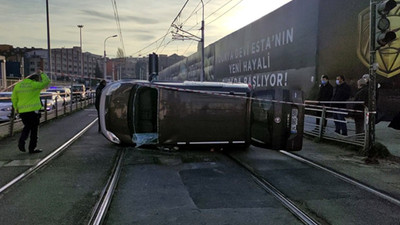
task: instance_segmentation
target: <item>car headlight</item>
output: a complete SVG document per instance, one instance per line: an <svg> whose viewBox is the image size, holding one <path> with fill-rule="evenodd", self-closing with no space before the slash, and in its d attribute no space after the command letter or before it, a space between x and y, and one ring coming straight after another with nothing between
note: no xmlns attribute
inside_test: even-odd
<svg viewBox="0 0 400 225"><path fill-rule="evenodd" d="M0 111L12 111L12 107L11 106L9 107L1 108Z"/></svg>

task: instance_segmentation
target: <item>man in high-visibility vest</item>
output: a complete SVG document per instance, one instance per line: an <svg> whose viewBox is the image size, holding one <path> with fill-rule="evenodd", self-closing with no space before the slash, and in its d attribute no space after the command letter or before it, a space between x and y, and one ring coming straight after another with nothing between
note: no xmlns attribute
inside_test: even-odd
<svg viewBox="0 0 400 225"><path fill-rule="evenodd" d="M42 108L42 104L40 98L40 93L42 89L46 88L49 84L50 80L46 74L39 70L37 74L32 75L28 77L19 83L15 85L12 94L11 98L13 106L16 111L20 116L24 125L18 144L19 150L25 152L25 143L30 133L29 153L39 153L43 151L39 149L36 149L38 136L38 128L40 121L40 109Z"/></svg>

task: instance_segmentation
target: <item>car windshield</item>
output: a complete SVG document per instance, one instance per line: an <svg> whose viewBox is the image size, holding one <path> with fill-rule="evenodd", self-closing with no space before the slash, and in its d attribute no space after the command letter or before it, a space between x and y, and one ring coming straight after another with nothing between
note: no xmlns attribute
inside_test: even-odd
<svg viewBox="0 0 400 225"><path fill-rule="evenodd" d="M73 86L73 90L76 91L83 91L83 87L81 86Z"/></svg>
<svg viewBox="0 0 400 225"><path fill-rule="evenodd" d="M48 93L41 93L41 97L39 98L44 99L52 99L52 94Z"/></svg>
<svg viewBox="0 0 400 225"><path fill-rule="evenodd" d="M0 102L11 102L11 94L0 94Z"/></svg>

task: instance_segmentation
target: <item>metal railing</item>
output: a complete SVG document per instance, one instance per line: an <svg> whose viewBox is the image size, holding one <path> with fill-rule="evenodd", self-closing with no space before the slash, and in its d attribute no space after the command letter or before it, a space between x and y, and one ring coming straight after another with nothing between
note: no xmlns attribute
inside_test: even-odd
<svg viewBox="0 0 400 225"><path fill-rule="evenodd" d="M40 119L40 123L46 122L50 120L55 119L61 116L69 114L81 109L86 108L86 107L95 103L95 93L95 91L87 92L87 98L83 99L79 99L76 94L73 100L73 93L69 94L70 95L64 94L56 94L62 98L62 105L60 101L55 101L53 106L47 108L47 103L48 103L47 99L43 99L44 109L40 110L42 115ZM23 124L17 113L16 115L13 108L9 115L10 120L6 122L0 122L0 139L6 137L13 136L15 132L21 131L23 127ZM43 95L42 98L48 95ZM4 99L11 99L9 98L1 98Z"/></svg>
<svg viewBox="0 0 400 225"><path fill-rule="evenodd" d="M324 101L322 102L306 100L304 128L304 134L317 137L320 139L326 139L346 143L358 146L365 147L367 135L368 117L367 118L368 109L364 104L364 102L358 101L348 101L342 102ZM347 128L347 134L343 136L343 133L337 133L337 127L341 124ZM345 104L347 108L338 108L340 104ZM338 115L342 115L345 120L337 119Z"/></svg>

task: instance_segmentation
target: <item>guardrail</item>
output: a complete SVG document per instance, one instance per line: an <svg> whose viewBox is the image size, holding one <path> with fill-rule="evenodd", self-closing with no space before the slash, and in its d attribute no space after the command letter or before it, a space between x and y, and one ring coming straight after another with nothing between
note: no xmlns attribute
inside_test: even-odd
<svg viewBox="0 0 400 225"><path fill-rule="evenodd" d="M42 117L41 115L40 123L42 123L59 117L87 107L88 106L95 103L95 93L95 91L87 92L87 99L79 99L77 95L75 95L75 99L68 100L64 95L61 105L59 101L55 101L54 107L49 108L45 107L41 111ZM18 116L19 115L14 113L14 109L12 109L10 117L10 121L6 122L0 123L0 139L6 137L13 136L15 132L21 131L23 127L23 124L21 120ZM43 99L43 105L47 107L47 99ZM44 95L40 97L44 97L48 95ZM60 96L61 97L61 94L57 94ZM69 96L73 96L72 94Z"/></svg>
<svg viewBox="0 0 400 225"><path fill-rule="evenodd" d="M365 146L367 136L368 116L367 117L368 109L364 104L364 102L358 101L332 102L334 101L313 101L305 100L305 111L304 134L317 137L320 139L324 139L337 141L363 147ZM347 136L340 133L336 133L336 126L343 123L347 128ZM338 108L338 104L346 104L346 108ZM338 115L343 115L345 120L338 119Z"/></svg>

